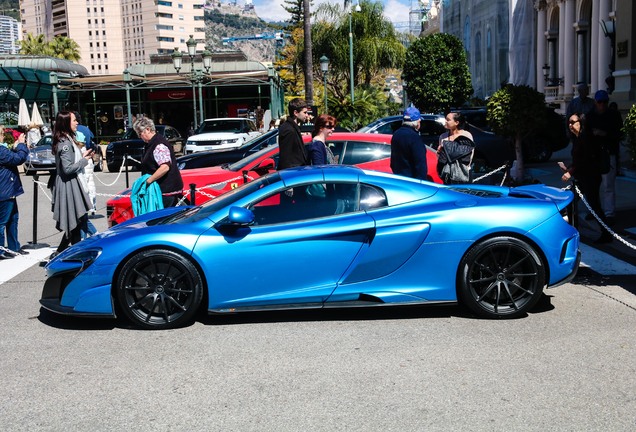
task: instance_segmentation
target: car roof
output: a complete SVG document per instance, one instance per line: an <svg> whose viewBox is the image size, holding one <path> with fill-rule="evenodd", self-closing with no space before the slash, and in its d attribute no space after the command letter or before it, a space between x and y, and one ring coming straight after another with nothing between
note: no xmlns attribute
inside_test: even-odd
<svg viewBox="0 0 636 432"><path fill-rule="evenodd" d="M209 121L228 120L247 120L253 122L255 121L253 120L248 118L234 117L235 118L229 117L226 117L222 118L210 118L203 120L205 121Z"/></svg>

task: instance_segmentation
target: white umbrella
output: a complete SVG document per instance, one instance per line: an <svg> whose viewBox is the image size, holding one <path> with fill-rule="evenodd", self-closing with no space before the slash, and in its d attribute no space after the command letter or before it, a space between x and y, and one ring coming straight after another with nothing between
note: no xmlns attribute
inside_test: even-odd
<svg viewBox="0 0 636 432"><path fill-rule="evenodd" d="M18 122L18 126L20 126L27 127L31 122L26 102L24 99L20 99L19 103Z"/></svg>
<svg viewBox="0 0 636 432"><path fill-rule="evenodd" d="M31 124L39 127L45 125L37 107L37 103L33 102L33 108L31 118Z"/></svg>

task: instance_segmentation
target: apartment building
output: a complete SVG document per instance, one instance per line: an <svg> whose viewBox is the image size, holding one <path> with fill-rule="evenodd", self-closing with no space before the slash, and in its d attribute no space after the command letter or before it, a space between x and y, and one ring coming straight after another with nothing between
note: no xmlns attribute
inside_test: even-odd
<svg viewBox="0 0 636 432"><path fill-rule="evenodd" d="M11 17L3 15L0 15L0 54L16 54L20 51L19 40L21 39L20 24L18 21Z"/></svg>
<svg viewBox="0 0 636 432"><path fill-rule="evenodd" d="M108 75L119 74L131 65L149 63L152 55L172 53L175 47L187 52L186 42L191 34L198 42L197 51L205 50L204 0L53 0L20 0L23 33L42 34L49 40L57 36L68 36L79 44L81 52L80 63L93 75Z"/></svg>

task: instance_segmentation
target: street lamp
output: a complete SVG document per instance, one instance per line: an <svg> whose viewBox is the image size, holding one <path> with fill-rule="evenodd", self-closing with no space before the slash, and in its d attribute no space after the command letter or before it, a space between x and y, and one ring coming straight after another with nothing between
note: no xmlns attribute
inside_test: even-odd
<svg viewBox="0 0 636 432"><path fill-rule="evenodd" d="M353 44L352 21L352 16L354 8L356 12L360 12L362 10L358 2L356 5L350 9L349 14L349 49L350 71L350 90L351 94L352 116L352 126L355 122L355 116L353 108L354 102L355 101L354 94L354 78L353 55Z"/></svg>
<svg viewBox="0 0 636 432"><path fill-rule="evenodd" d="M196 88L197 83L198 84L199 92L199 103L200 123L203 123L204 119L203 107L202 86L203 77L202 70L198 69L195 69L194 62L196 54L196 47L197 43L191 34L190 37L186 42L187 50L187 54L190 58L190 71L189 76L192 86L193 112L193 125L196 130L197 126ZM173 66L178 74L182 66L183 54L176 46L171 56L173 61ZM212 53L206 49L203 51L202 56L203 67L207 74L212 66Z"/></svg>
<svg viewBox="0 0 636 432"><path fill-rule="evenodd" d="M323 74L324 82L324 88L325 110L325 114L328 114L328 109L327 86L327 76L329 68L329 60L324 54L320 59L320 67Z"/></svg>
<svg viewBox="0 0 636 432"><path fill-rule="evenodd" d="M59 82L57 73L52 71L49 75L49 80L52 87L53 104L54 110L53 117L54 119L57 114L58 110L58 101L57 94L58 86Z"/></svg>
<svg viewBox="0 0 636 432"><path fill-rule="evenodd" d="M132 81L131 75L128 69L123 70L123 78L125 85L126 96L127 108L128 122L128 126L132 128L133 123L132 118L131 106L130 91L130 85Z"/></svg>

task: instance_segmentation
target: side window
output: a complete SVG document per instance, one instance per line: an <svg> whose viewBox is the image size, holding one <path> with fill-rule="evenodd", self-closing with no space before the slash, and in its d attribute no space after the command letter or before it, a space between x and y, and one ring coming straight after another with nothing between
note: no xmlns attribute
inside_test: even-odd
<svg viewBox="0 0 636 432"><path fill-rule="evenodd" d="M171 128L166 128L164 134L165 132L165 138L169 140L173 138L174 138L174 136L173 132Z"/></svg>
<svg viewBox="0 0 636 432"><path fill-rule="evenodd" d="M384 124L377 129L376 132L380 134L392 134L401 126L402 122L403 121L395 121Z"/></svg>
<svg viewBox="0 0 636 432"><path fill-rule="evenodd" d="M254 212L256 225L269 225L321 218L358 211L358 183L325 183L321 182L299 186L270 195L258 202L252 204L249 208Z"/></svg>
<svg viewBox="0 0 636 432"><path fill-rule="evenodd" d="M341 163L347 165L354 165L378 160L390 157L391 152L390 145L379 143L374 143L350 141L347 144L344 157Z"/></svg>
<svg viewBox="0 0 636 432"><path fill-rule="evenodd" d="M277 144L277 136L274 136L270 138L261 142L261 143L250 150L250 153L254 153L263 149L271 145Z"/></svg>
<svg viewBox="0 0 636 432"><path fill-rule="evenodd" d="M435 121L429 120L422 120L420 128L420 135L429 136L438 136L446 131L444 126L439 123Z"/></svg>
<svg viewBox="0 0 636 432"><path fill-rule="evenodd" d="M361 184L360 189L360 210L370 210L388 206L388 201L386 195L384 191L376 187L369 185Z"/></svg>

